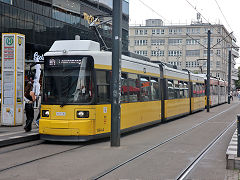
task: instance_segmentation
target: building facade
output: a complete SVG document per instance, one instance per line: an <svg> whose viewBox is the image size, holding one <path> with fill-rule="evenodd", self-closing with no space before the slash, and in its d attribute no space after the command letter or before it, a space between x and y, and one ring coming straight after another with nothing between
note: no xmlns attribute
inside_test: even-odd
<svg viewBox="0 0 240 180"><path fill-rule="evenodd" d="M211 59L211 76L218 77L227 80L228 70L228 59L229 47L236 46L236 39L233 35L229 33L223 25L215 25L205 24L201 22L196 22L189 25L178 25L164 26L161 20L157 19L146 20L146 26L130 26L129 31L129 51L149 57L151 61L161 61L179 66L183 69L188 69L195 73L206 73L207 69L206 65L207 51L207 33L209 29L211 32L211 49L210 53ZM235 60L238 56L238 48L232 48L234 52L232 55L232 71L234 71ZM233 79L236 79L237 75L238 74L232 73Z"/></svg>
<svg viewBox="0 0 240 180"><path fill-rule="evenodd" d="M34 52L38 52L41 54L47 52L55 40L67 40L75 39L75 35L79 35L81 39L98 41L98 38L93 30L88 25L98 17L102 17L99 20L104 21L106 17L111 18L112 10L112 1L104 0L0 0L0 35L3 33L20 33L25 35L26 41L26 59L32 60ZM129 5L128 0L123 0L123 10L122 33L123 51L128 51L129 10ZM108 47L111 48L112 40L112 27L111 22L108 22L99 26L99 31Z"/></svg>

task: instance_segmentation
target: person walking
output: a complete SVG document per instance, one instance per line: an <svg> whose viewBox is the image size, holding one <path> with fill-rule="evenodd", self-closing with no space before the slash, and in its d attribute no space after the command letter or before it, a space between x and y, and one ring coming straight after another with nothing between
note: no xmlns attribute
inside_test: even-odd
<svg viewBox="0 0 240 180"><path fill-rule="evenodd" d="M26 124L24 128L25 131L27 132L31 131L32 127L32 122L34 118L34 109L33 104L34 106L34 102L36 99L36 97L33 91L32 90L33 86L31 82L28 82L27 87L26 85L25 90L24 97L25 103L26 119L27 117L26 122Z"/></svg>

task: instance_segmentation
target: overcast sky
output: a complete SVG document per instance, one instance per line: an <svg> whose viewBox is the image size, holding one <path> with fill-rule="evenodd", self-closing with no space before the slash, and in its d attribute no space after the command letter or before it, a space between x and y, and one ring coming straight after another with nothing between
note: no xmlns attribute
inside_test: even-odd
<svg viewBox="0 0 240 180"><path fill-rule="evenodd" d="M197 10L201 13L203 17L203 22L209 22L213 24L219 23L224 25L229 32L233 31L234 35L237 39L237 45L240 46L240 13L239 15L240 7L240 0L130 0L129 2L130 10L129 8L130 20L130 25L141 24L145 24L145 19L150 19L159 18L163 20L166 25L171 24L190 24L192 20L196 20ZM240 66L240 57L237 61L237 65ZM196 10L189 4L190 2L196 9ZM220 8L224 14L221 13ZM205 17L208 21L204 20ZM220 10L218 7L219 4ZM156 11L157 13L153 12ZM223 14L225 17L224 19Z"/></svg>

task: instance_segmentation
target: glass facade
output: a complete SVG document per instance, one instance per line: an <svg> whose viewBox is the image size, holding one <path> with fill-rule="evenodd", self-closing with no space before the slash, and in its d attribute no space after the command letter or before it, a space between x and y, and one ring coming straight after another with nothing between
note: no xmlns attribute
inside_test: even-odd
<svg viewBox="0 0 240 180"><path fill-rule="evenodd" d="M55 40L70 40L75 38L75 35L80 35L81 39L98 41L98 38L93 30L89 29L89 25L98 15L107 15L112 14L112 4L105 0L31 0L0 0L0 35L3 33L20 33L25 35L26 41L26 59L33 59L33 53L37 51L41 54L47 52ZM122 30L123 52L128 50L129 5L127 0L123 0L123 17ZM100 26L99 30L108 47L111 47L112 39L112 28L111 24L105 24Z"/></svg>

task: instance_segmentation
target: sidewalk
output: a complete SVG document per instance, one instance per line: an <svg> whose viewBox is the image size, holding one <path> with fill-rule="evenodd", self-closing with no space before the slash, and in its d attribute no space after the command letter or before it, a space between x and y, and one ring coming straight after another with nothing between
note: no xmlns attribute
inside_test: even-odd
<svg viewBox="0 0 240 180"><path fill-rule="evenodd" d="M35 120L38 112L39 111L35 109L35 116L34 120L32 124L32 131L26 133L24 130L24 125L21 126L0 126L0 148L4 146L6 146L14 144L21 143L25 142L39 139L38 129L36 125L35 124ZM24 123L25 125L26 120L26 116L24 115Z"/></svg>

